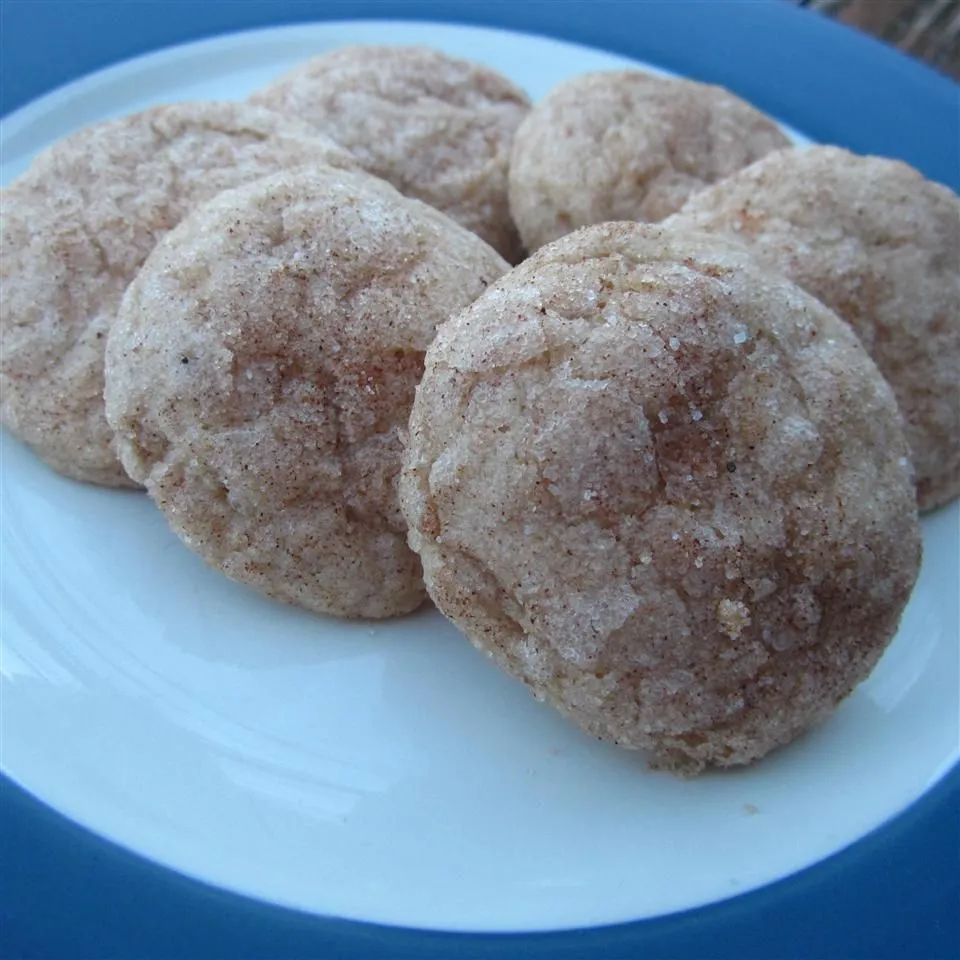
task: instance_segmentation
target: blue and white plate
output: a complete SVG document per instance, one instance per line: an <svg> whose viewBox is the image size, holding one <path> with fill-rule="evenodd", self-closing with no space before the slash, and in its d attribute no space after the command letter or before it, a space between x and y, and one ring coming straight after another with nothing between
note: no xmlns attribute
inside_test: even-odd
<svg viewBox="0 0 960 960"><path fill-rule="evenodd" d="M649 771L640 757L591 740L500 673L432 609L400 620L367 624L321 618L265 600L204 567L176 538L145 496L82 486L54 475L13 439L2 437L2 767L5 774L67 817L150 860L223 889L322 916L443 931L512 932L569 930L650 918L711 904L789 876L853 843L898 814L945 776L958 760L958 583L960 579L960 505L954 504L923 519L923 570L897 637L876 670L827 724L753 768L685 781ZM556 83L584 71L634 66L658 71L666 66L528 33L434 22L343 21L279 26L218 36L140 56L63 86L5 117L2 130L2 179L8 183L40 148L86 123L172 100L242 97L300 60L347 43L423 43L492 65L539 99ZM831 102L817 106L831 121L811 129L809 101L800 94L765 101L798 140L823 137L870 150L862 123L847 136ZM900 153L943 178L940 132ZM637 33L633 49L643 52L643 3L618 5ZM604 26L620 49L623 24ZM673 44L708 42L694 30ZM891 152L879 124L875 150ZM738 87L733 89L758 99L756 83ZM715 79L713 65L692 77Z"/></svg>

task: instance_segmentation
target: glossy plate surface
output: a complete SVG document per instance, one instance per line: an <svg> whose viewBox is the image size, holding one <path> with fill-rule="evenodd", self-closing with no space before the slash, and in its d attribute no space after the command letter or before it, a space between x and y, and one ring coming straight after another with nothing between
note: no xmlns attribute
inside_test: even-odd
<svg viewBox="0 0 960 960"><path fill-rule="evenodd" d="M650 917L725 898L786 876L853 842L919 797L957 761L959 510L956 504L924 519L924 569L898 636L873 675L825 726L753 769L683 781L648 771L640 757L591 741L499 673L433 610L386 624L325 620L262 599L205 568L172 534L144 496L80 486L51 474L14 440L2 437L3 771L67 816L161 863L228 889L320 914L445 930L519 931L582 927ZM478 28L417 24L340 22L270 29L205 41L139 58L62 88L4 120L2 179L16 176L38 149L84 123L172 99L239 97L308 55L349 42L423 42L488 63L512 77L536 98L570 74L628 64L622 57L543 38Z"/></svg>

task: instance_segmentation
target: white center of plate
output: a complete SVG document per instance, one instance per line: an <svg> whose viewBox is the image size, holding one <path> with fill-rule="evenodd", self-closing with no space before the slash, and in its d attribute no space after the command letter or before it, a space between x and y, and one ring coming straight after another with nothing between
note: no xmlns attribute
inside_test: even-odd
<svg viewBox="0 0 960 960"><path fill-rule="evenodd" d="M905 807L941 777L958 758L958 505L924 519L925 566L897 638L875 672L827 724L753 769L684 781L649 771L641 757L589 739L497 670L433 609L396 621L368 625L321 618L265 600L204 567L176 538L144 495L90 488L55 476L13 439L2 437L2 763L4 771L64 814L156 861L225 888L320 914L447 930L517 931L580 927L643 918L719 900L788 875L853 842ZM344 43L425 43L499 68L537 98L570 74L631 64L622 57L542 38L476 28L366 21L288 27L227 36L139 58L62 88L3 121L3 182L20 172L38 149L85 123L157 103L194 98L239 98L298 61Z"/></svg>

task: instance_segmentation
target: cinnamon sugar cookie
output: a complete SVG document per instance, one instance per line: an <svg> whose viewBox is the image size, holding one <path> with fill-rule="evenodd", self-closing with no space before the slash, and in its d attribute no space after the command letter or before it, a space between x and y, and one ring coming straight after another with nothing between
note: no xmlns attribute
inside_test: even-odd
<svg viewBox="0 0 960 960"><path fill-rule="evenodd" d="M509 198L511 211L527 249L532 250L581 226L612 220L658 221L679 209L691 194L789 142L774 121L723 88L682 79L666 78L635 70L588 73L561 84L537 104L516 133L510 168Z"/></svg>
<svg viewBox="0 0 960 960"><path fill-rule="evenodd" d="M478 647L593 735L652 752L658 765L685 772L750 762L822 719L868 674L893 635L918 571L920 540L906 443L892 392L847 325L796 286L757 267L743 249L719 237L616 222L586 228L541 249L438 331L413 408L400 488L401 502L433 601Z"/></svg>
<svg viewBox="0 0 960 960"><path fill-rule="evenodd" d="M507 168L514 132L530 108L526 95L503 76L486 67L424 47L362 46L343 47L315 58L285 74L250 99L255 102L303 120L346 147L366 170L389 181L401 192L429 203L482 237L512 263L522 254L507 202Z"/></svg>
<svg viewBox="0 0 960 960"><path fill-rule="evenodd" d="M279 174L222 194L194 212L158 245L126 293L107 348L106 409L127 472L145 486L178 535L213 567L278 599L338 615L382 617L413 610L425 597L418 558L409 550L394 487L402 450L398 431L405 427L426 349L438 324L474 299L508 267L482 240L421 202L403 197L388 184L371 176L323 167Z"/></svg>

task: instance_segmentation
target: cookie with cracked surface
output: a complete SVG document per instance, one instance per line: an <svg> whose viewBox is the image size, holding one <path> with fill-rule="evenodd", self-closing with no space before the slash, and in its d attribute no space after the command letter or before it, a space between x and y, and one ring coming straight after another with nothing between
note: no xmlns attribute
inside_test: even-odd
<svg viewBox="0 0 960 960"><path fill-rule="evenodd" d="M383 617L413 610L425 597L418 558L408 547L394 487L402 450L398 431L405 426L426 349L439 323L474 299L508 267L481 239L421 202L403 197L387 183L365 174L318 168L282 173L224 193L197 210L160 242L128 289L107 343L105 408L126 470L147 489L180 537L214 567L272 597L317 611L347 616Z"/></svg>
<svg viewBox="0 0 960 960"><path fill-rule="evenodd" d="M2 422L58 471L76 479L112 486L132 486L118 461L103 410L103 356L105 339L126 287L161 236L178 223L189 210L221 191L287 167L322 161L349 168L357 165L342 148L303 125L270 111L245 104L211 102L163 106L82 129L39 154L26 173L3 190L0 327L4 346L0 360L0 414Z"/></svg>
<svg viewBox="0 0 960 960"><path fill-rule="evenodd" d="M853 154L833 146L778 151L690 199L674 221L678 226L722 233L744 242L765 265L786 275L849 322L892 387L903 414L917 477L919 508L934 508L960 495L960 198L945 186L926 180L919 172L899 161Z"/></svg>
<svg viewBox="0 0 960 960"><path fill-rule="evenodd" d="M302 64L253 95L252 101L307 121L351 151L364 169L388 181L404 194L426 201L480 236L512 262L518 261L522 251L507 203L507 168L514 131L529 110L529 100L521 90L492 69L425 47L359 45L340 48Z"/></svg>
<svg viewBox="0 0 960 960"><path fill-rule="evenodd" d="M509 206L525 246L531 251L581 226L616 220L659 221L679 209L690 195L789 142L773 120L723 88L682 79L666 78L635 70L588 73L561 84L536 105L516 133L509 172Z"/></svg>
<svg viewBox="0 0 960 960"><path fill-rule="evenodd" d="M432 599L479 647L593 735L653 753L656 764L683 772L751 762L825 717L870 671L894 633L918 570L920 542L907 447L892 392L849 328L820 303L781 277L759 270L745 250L721 238L629 222L587 227L541 249L438 331L412 411L400 491L401 503Z"/></svg>

